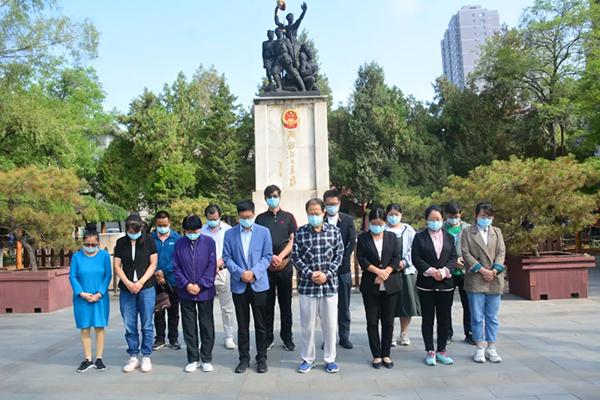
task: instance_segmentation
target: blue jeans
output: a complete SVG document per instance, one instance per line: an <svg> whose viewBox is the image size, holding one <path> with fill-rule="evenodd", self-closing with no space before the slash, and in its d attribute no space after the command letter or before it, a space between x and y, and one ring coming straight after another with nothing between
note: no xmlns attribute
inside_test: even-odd
<svg viewBox="0 0 600 400"><path fill-rule="evenodd" d="M501 296L500 294L495 294L477 293L467 292L471 314L471 325L473 340L478 343L482 342L495 343L497 338L497 334L499 325L498 318ZM484 338L484 321L485 323L485 341Z"/></svg>
<svg viewBox="0 0 600 400"><path fill-rule="evenodd" d="M141 329L142 335L141 352L143 356L150 356L152 352L152 345L154 333L153 315L154 311L156 293L154 287L143 289L137 294L133 294L126 290L121 290L119 299L120 309L126 331L125 336L128 346L127 353L131 356L137 356L140 352L140 347L138 325L138 313L141 321Z"/></svg>

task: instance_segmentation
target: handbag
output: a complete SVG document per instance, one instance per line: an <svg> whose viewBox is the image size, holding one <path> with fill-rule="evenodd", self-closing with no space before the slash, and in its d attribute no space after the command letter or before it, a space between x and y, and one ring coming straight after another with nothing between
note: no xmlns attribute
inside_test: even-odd
<svg viewBox="0 0 600 400"><path fill-rule="evenodd" d="M162 290L156 294L154 310L155 313L158 312L165 310L171 307L171 304L169 292L170 287L167 283L167 288L166 290Z"/></svg>

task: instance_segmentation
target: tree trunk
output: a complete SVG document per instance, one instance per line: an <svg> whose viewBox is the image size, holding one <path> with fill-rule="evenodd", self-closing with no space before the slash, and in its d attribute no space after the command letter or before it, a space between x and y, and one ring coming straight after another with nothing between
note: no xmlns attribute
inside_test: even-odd
<svg viewBox="0 0 600 400"><path fill-rule="evenodd" d="M553 123L549 123L547 127L548 132L551 145L552 149L552 155L551 159L554 160L557 158L557 143L556 136L555 127Z"/></svg>
<svg viewBox="0 0 600 400"><path fill-rule="evenodd" d="M28 256L32 271L37 271L38 269L37 259L36 257L35 250L32 245L27 242L26 240L22 239L21 238L21 242L28 255Z"/></svg>

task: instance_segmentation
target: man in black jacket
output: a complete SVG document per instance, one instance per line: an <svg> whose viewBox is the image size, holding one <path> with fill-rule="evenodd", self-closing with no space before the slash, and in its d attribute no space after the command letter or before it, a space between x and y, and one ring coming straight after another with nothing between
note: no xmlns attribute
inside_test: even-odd
<svg viewBox="0 0 600 400"><path fill-rule="evenodd" d="M339 345L347 349L352 349L353 345L349 339L351 317L350 314L350 300L352 284L352 280L350 267L351 261L351 257L355 247L356 237L356 232L353 219L350 215L339 212L341 201L341 193L335 189L324 192L323 199L326 205L327 223L337 226L341 233L344 248L344 252L342 264L338 270L338 323Z"/></svg>

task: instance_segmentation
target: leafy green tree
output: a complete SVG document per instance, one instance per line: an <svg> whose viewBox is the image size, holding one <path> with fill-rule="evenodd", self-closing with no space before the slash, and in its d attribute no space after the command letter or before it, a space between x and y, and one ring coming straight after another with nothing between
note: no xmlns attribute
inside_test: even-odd
<svg viewBox="0 0 600 400"><path fill-rule="evenodd" d="M575 113L576 83L581 73L585 57L585 46L589 24L589 8L586 0L536 0L532 6L525 9L519 28L508 30L489 41L483 51L474 79L485 90L508 90L519 101L522 111L534 117L542 128L548 154L554 158L567 153L567 145L569 138L576 132L576 122L572 117Z"/></svg>
<svg viewBox="0 0 600 400"><path fill-rule="evenodd" d="M96 139L100 136L111 133L114 129L113 116L104 112L102 105L104 94L94 70L87 68L64 68L47 70L45 79L37 81L26 81L21 86L0 84L0 170L32 164L43 166L51 165L66 168L75 168L80 176L92 179L95 173L95 157L97 153Z"/></svg>
<svg viewBox="0 0 600 400"><path fill-rule="evenodd" d="M73 170L50 167L42 168L33 165L21 168L15 168L5 172L0 171L0 235L12 235L21 242L29 257L32 270L37 270L37 265L34 248L47 247L58 249L75 249L74 232L83 222L103 219L110 220L124 216L123 210L80 194L87 189L84 181L77 177Z"/></svg>
<svg viewBox="0 0 600 400"><path fill-rule="evenodd" d="M129 113L120 119L126 128L110 146L100 161L97 188L108 200L129 209L136 209L147 207L152 210L166 206L176 199L201 196L209 198L234 199L248 196L252 188L254 177L253 152L253 116L239 107L223 76L218 74L214 68L206 69L201 67L189 81L181 72L172 85L165 85L160 95L147 90L131 103Z"/></svg>
<svg viewBox="0 0 600 400"><path fill-rule="evenodd" d="M509 250L514 256L528 251L538 255L538 247L547 239L558 239L564 235L573 234L592 223L594 219L592 213L597 207L600 198L597 189L600 179L600 170L595 162L579 163L571 156L554 160L540 159L521 159L513 157L505 161L495 161L490 165L478 167L471 171L467 177L452 177L448 186L440 193L434 194L433 199L440 203L451 199L459 202L465 210L474 210L476 204L481 201L491 201L497 211L494 223L502 229ZM468 219L468 211L464 214Z"/></svg>
<svg viewBox="0 0 600 400"><path fill-rule="evenodd" d="M26 76L42 74L49 68L64 63L76 63L88 58L95 57L98 44L98 33L95 27L88 21L76 22L61 14L55 0L7 0L0 3L0 82L5 85L7 81L17 81Z"/></svg>
<svg viewBox="0 0 600 400"><path fill-rule="evenodd" d="M341 130L332 132L332 169L334 173L332 180L340 188L351 194L352 198L365 209L368 203L373 200L377 192L377 188L383 177L389 176L392 166L406 147L405 137L408 131L406 123L408 112L408 106L400 90L395 87L390 87L385 84L383 69L375 62L360 67L348 110L340 110L331 125Z"/></svg>
<svg viewBox="0 0 600 400"><path fill-rule="evenodd" d="M582 111L586 130L588 130L592 138L592 143L597 147L600 143L600 2L596 0L590 1L590 12L591 28L586 48L586 59L585 70L578 86L579 97L578 102Z"/></svg>

